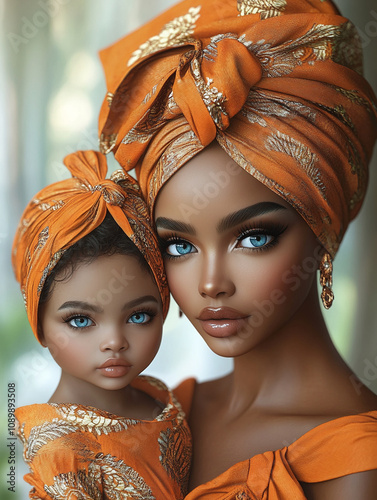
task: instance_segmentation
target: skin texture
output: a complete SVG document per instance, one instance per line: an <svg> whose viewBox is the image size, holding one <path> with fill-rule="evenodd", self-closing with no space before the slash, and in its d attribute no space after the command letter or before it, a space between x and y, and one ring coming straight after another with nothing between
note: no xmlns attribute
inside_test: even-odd
<svg viewBox="0 0 377 500"><path fill-rule="evenodd" d="M47 347L62 370L61 378L57 388L49 402L66 403L75 403L92 406L120 415L134 418L153 419L157 403L143 393L129 386L130 382L149 365L157 353L161 340L163 320L161 300L156 286L150 274L143 268L135 257L117 254L111 256L102 256L90 263L80 263L71 276L66 280L62 271L62 281L57 280L48 301L42 307L40 313L40 325L43 336L43 344ZM101 371L100 367L109 359L121 359L130 366L116 377L109 377L108 373L115 373L110 369Z"/></svg>
<svg viewBox="0 0 377 500"><path fill-rule="evenodd" d="M168 181L158 195L155 210L155 220L164 253L169 286L178 305L216 354L234 357L234 371L227 377L197 385L190 420L194 443L194 454L191 479L191 488L212 479L236 463L263 452L282 448L319 424L341 416L373 410L377 407L377 397L363 386L357 394L350 380L352 373L334 348L323 319L316 283L316 269L322 252L317 239L305 222L288 204L235 164L217 144L212 144L191 160ZM206 307L230 307L243 317L238 330L222 338L215 338L206 331L198 317ZM350 480L343 488L341 479L317 485L302 485L309 499L337 498L340 492L349 498ZM247 207L271 207L272 202L282 207L238 222L235 215ZM364 474L363 484L373 489L377 485L374 471ZM230 222L224 231L224 221ZM367 492L362 498L370 499Z"/></svg>

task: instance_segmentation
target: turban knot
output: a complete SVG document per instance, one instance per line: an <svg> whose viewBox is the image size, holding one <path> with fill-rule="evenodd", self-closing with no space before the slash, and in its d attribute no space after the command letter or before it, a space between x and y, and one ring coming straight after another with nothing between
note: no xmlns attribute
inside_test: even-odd
<svg viewBox="0 0 377 500"><path fill-rule="evenodd" d="M99 117L100 144L103 151L112 151L124 170L135 169L142 190L152 212L159 190L177 170L215 139L237 164L285 200L303 217L326 249L334 257L350 221L357 215L364 198L368 181L368 167L377 133L377 107L375 94L362 75L362 54L360 40L355 26L341 14L330 0L208 0L200 3L193 0L183 0L153 20L101 52L108 90Z"/></svg>

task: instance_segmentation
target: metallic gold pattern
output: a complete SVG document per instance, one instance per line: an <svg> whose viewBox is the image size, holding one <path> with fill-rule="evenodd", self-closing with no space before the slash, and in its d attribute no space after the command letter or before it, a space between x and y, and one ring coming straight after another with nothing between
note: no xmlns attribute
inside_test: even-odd
<svg viewBox="0 0 377 500"><path fill-rule="evenodd" d="M99 148L101 152L101 153L106 154L106 155L111 152L114 147L115 147L117 138L117 134L111 134L109 135L101 134L99 141Z"/></svg>
<svg viewBox="0 0 377 500"><path fill-rule="evenodd" d="M212 88L213 80L207 77L206 82L203 79L201 75L199 63L197 59L193 59L191 66L195 84L213 120L219 129L224 129L222 115L227 116L227 113L223 105L226 100L226 96L214 86Z"/></svg>
<svg viewBox="0 0 377 500"><path fill-rule="evenodd" d="M260 14L261 19L266 19L272 17L279 16L285 9L287 4L286 0L237 0L237 7L240 16L243 16L253 14Z"/></svg>
<svg viewBox="0 0 377 500"><path fill-rule="evenodd" d="M190 41L190 36L194 31L196 21L199 19L201 6L196 7L191 7L187 14L178 17L166 24L158 35L152 37L144 43L135 51L133 53L126 66L130 66L140 59L146 56L154 53L165 48L174 46L178 47L183 45Z"/></svg>
<svg viewBox="0 0 377 500"><path fill-rule="evenodd" d="M277 132L268 137L265 145L267 150L275 151L283 153L294 159L299 167L304 170L314 185L318 190L326 201L326 187L322 179L321 170L314 165L319 161L317 155L310 150L308 146L306 146L295 139L277 131Z"/></svg>

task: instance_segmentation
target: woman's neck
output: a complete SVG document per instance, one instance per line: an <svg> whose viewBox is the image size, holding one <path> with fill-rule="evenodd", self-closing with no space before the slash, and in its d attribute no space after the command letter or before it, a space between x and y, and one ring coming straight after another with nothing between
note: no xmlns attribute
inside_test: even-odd
<svg viewBox="0 0 377 500"><path fill-rule="evenodd" d="M227 407L236 412L243 412L251 408L262 411L282 412L282 413L295 411L299 414L307 412L313 412L319 399L323 397L321 393L322 384L329 384L329 377L336 377L340 372L344 375L350 372L333 345L323 318L318 301L317 296L311 296L302 306L292 319L272 334L260 344L245 354L234 359L234 372L226 378L227 389L226 393L229 399Z"/></svg>

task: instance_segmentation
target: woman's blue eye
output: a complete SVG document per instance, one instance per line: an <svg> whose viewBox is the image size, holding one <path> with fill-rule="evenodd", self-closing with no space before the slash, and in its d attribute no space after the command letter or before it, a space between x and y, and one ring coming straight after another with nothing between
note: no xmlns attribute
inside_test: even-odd
<svg viewBox="0 0 377 500"><path fill-rule="evenodd" d="M134 314L129 318L128 322L137 324L141 324L149 322L151 318L149 314L141 312L139 312Z"/></svg>
<svg viewBox="0 0 377 500"><path fill-rule="evenodd" d="M240 244L241 247L246 248L260 248L265 246L270 243L273 239L274 237L270 235L264 234L254 234L244 237L239 240Z"/></svg>
<svg viewBox="0 0 377 500"><path fill-rule="evenodd" d="M195 248L193 245L185 241L181 241L181 242L174 243L170 243L166 248L166 253L173 256L181 256L189 254L194 252Z"/></svg>
<svg viewBox="0 0 377 500"><path fill-rule="evenodd" d="M68 323L71 327L79 329L81 328L85 328L93 325L93 321L89 318L85 316L77 316L68 320Z"/></svg>

